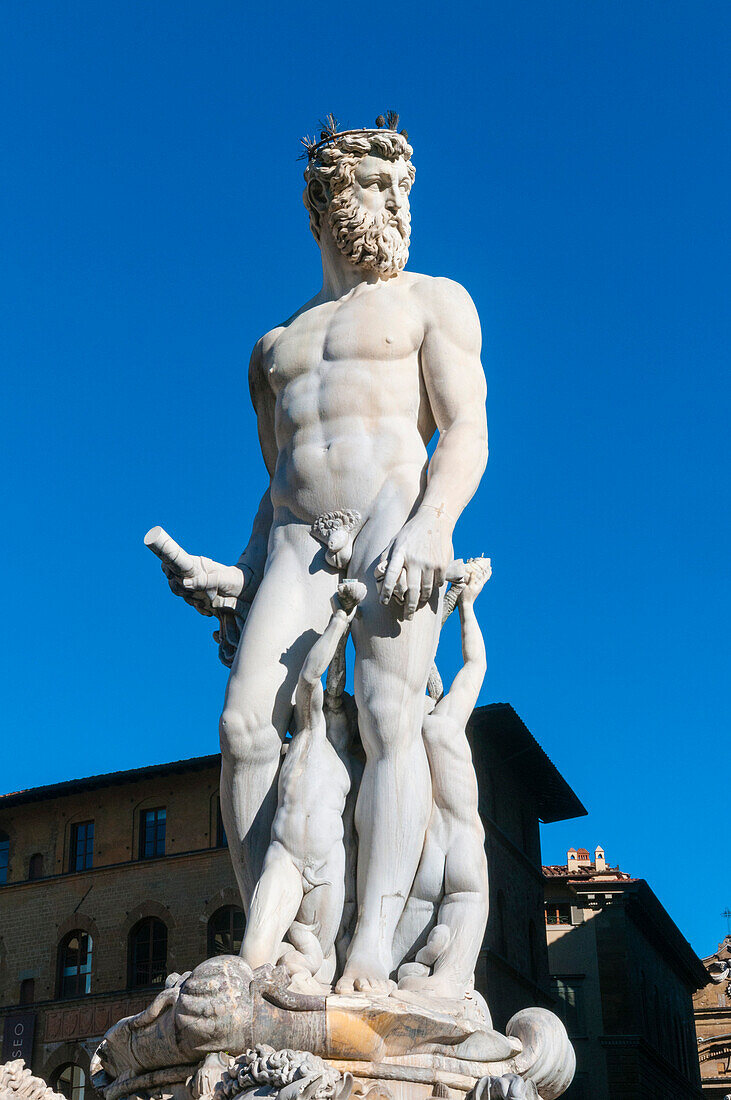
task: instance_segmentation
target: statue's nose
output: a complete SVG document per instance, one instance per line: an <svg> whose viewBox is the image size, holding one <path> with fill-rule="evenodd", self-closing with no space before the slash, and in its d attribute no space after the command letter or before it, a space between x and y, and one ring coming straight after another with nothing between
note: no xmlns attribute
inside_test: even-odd
<svg viewBox="0 0 731 1100"><path fill-rule="evenodd" d="M389 189L389 190L386 202L387 207L392 210L397 210L401 209L405 201L405 197L399 187L395 186Z"/></svg>

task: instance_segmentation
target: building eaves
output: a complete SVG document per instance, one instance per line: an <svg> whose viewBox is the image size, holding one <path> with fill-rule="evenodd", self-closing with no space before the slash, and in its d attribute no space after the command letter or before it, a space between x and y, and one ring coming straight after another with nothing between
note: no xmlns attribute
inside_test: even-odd
<svg viewBox="0 0 731 1100"><path fill-rule="evenodd" d="M126 784L150 778L198 771L220 765L220 753L188 759L70 780L0 795L0 810L31 803L69 796L78 793Z"/></svg>
<svg viewBox="0 0 731 1100"><path fill-rule="evenodd" d="M519 771L521 778L533 793L537 806L539 819L545 823L571 819L587 815L587 810L511 705L504 703L492 703L475 709L468 725L468 731L473 739L488 738L499 765L509 766Z"/></svg>

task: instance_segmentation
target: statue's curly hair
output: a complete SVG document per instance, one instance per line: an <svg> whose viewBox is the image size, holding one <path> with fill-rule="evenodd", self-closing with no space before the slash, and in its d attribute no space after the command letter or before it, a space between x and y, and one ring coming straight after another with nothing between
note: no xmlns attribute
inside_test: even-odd
<svg viewBox="0 0 731 1100"><path fill-rule="evenodd" d="M309 161L304 173L305 187L302 200L309 213L311 230L316 240L320 242L322 211L315 202L314 195L318 185L330 198L352 185L357 164L361 158L371 153L389 160L405 159L412 184L415 176L415 169L411 161L413 150L404 134L389 130L381 130L368 133L356 133L343 136L322 146Z"/></svg>

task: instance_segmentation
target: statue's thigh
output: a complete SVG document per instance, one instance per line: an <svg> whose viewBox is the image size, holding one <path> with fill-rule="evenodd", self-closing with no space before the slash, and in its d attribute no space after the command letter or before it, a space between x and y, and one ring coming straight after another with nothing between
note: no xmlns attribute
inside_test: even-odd
<svg viewBox="0 0 731 1100"><path fill-rule="evenodd" d="M308 545L298 548L296 544L280 548L274 552L249 613L228 682L225 707L257 715L262 723L277 722L277 715L289 715L296 681L309 650L328 622L331 614L331 600L337 586L338 576L328 567L312 568L312 554Z"/></svg>
<svg viewBox="0 0 731 1100"><path fill-rule="evenodd" d="M436 597L430 603L419 608L411 620L403 620L400 607L393 599L385 608L380 602L379 591L371 579L368 596L361 606L360 615L354 622L352 629L356 653L354 673L356 700L369 706L384 701L402 699L405 704L411 695L418 702L420 723L427 677L435 656L439 626L439 603Z"/></svg>

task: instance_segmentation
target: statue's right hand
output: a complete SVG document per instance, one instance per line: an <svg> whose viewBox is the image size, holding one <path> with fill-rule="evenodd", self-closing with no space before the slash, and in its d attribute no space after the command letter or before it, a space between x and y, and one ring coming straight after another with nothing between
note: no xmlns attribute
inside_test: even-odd
<svg viewBox="0 0 731 1100"><path fill-rule="evenodd" d="M192 555L189 560L189 566L183 574L173 569L166 562L162 563L163 572L166 574L171 590L204 615L216 615L220 611L226 609L235 611L247 582L247 576L241 567L223 565L203 556Z"/></svg>

